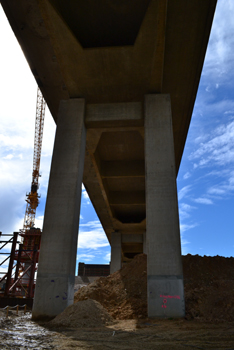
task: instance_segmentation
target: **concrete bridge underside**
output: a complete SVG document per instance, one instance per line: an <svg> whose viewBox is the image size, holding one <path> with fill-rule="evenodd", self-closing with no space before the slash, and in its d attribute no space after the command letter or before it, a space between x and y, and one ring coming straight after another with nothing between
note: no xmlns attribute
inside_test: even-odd
<svg viewBox="0 0 234 350"><path fill-rule="evenodd" d="M85 0L70 1L64 0L2 0L1 3L16 36L23 50L32 72L46 100L57 126L45 215L33 314L34 318L55 316L73 301L73 291L81 191L81 183L83 182L111 245L111 272L115 271L136 254L146 252L148 257L148 315L154 317L180 317L184 315L184 300L176 180L194 104L216 4L216 0ZM163 307L163 295L168 297L167 308Z"/></svg>

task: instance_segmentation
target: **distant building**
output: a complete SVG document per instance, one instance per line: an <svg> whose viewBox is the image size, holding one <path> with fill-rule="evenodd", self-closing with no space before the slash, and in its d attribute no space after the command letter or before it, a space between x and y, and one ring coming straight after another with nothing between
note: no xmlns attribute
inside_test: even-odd
<svg viewBox="0 0 234 350"><path fill-rule="evenodd" d="M110 264L87 264L80 262L78 266L78 276L108 276L110 273Z"/></svg>

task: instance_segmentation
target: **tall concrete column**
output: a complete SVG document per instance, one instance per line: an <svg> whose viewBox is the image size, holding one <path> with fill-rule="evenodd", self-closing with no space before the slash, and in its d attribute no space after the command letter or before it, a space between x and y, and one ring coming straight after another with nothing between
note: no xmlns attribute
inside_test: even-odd
<svg viewBox="0 0 234 350"><path fill-rule="evenodd" d="M73 303L74 295L74 290L75 270L77 250L77 243L80 211L81 191L85 153L86 133L84 122L84 115L85 103L83 99L72 99L65 101L61 101L58 114L56 134L48 190L43 229L36 286L33 309L33 318L53 317L60 313L68 306Z"/></svg>
<svg viewBox="0 0 234 350"><path fill-rule="evenodd" d="M146 232L144 232L143 235L143 253L146 254L147 254L147 247L146 236Z"/></svg>
<svg viewBox="0 0 234 350"><path fill-rule="evenodd" d="M170 97L169 95L145 95L145 155L146 177L146 221L147 261L148 303L148 317L183 317L185 312L184 303L184 292L180 237L177 194L175 162Z"/></svg>
<svg viewBox="0 0 234 350"><path fill-rule="evenodd" d="M111 236L111 257L110 272L111 274L118 270L122 267L121 242L121 233L119 232L113 232Z"/></svg>

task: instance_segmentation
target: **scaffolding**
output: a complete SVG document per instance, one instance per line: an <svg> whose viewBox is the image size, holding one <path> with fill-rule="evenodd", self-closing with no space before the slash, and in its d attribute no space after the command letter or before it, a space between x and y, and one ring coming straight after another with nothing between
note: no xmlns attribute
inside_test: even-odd
<svg viewBox="0 0 234 350"><path fill-rule="evenodd" d="M37 270L41 238L41 229L31 228L25 233L14 232L13 235L5 234L0 234L0 254L8 255L8 257L3 260L0 265L1 266L8 261L8 270L0 279L0 297L33 298L35 286L35 273ZM11 244L11 252L9 253L2 252L2 250L7 244ZM7 236L11 238L2 240L2 238ZM21 235L23 242L18 240Z"/></svg>

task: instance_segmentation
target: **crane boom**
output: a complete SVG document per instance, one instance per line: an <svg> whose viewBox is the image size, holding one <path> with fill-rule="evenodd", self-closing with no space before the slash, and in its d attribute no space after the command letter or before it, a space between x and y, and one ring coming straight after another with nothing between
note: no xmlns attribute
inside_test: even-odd
<svg viewBox="0 0 234 350"><path fill-rule="evenodd" d="M31 189L30 193L26 194L26 202L27 202L24 220L23 229L22 231L25 232L33 226L34 228L35 220L36 209L39 203L39 197L38 193L39 183L39 175L40 177L39 170L40 166L41 154L42 143L44 122L45 113L45 109L46 103L41 92L38 87L37 93L36 114L35 126L34 147L33 165L32 178Z"/></svg>

